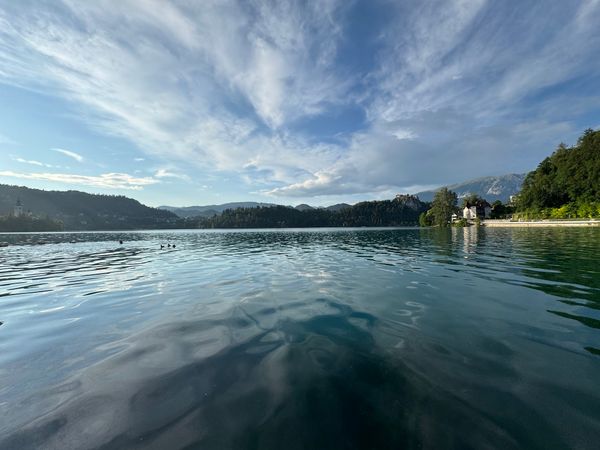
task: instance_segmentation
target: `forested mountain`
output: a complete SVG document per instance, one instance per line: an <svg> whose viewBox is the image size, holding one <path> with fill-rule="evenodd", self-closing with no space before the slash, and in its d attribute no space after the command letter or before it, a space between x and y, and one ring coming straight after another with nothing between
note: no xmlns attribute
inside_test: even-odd
<svg viewBox="0 0 600 450"><path fill-rule="evenodd" d="M459 199L467 196L473 194L485 199L491 203L497 200L504 202L508 201L511 195L516 195L520 190L526 174L506 174L508 175L483 177L447 186L448 189L456 193ZM415 194L423 201L432 201L436 190L426 191Z"/></svg>
<svg viewBox="0 0 600 450"><path fill-rule="evenodd" d="M331 210L323 208L301 209L279 205L270 207L242 208L225 210L222 214L209 218L199 218L192 224L193 219L188 219L188 225L200 228L259 228L292 227L375 226L391 226L416 225L420 214L427 210L427 205L414 196L398 196L393 200L361 202L353 206L338 208Z"/></svg>
<svg viewBox="0 0 600 450"><path fill-rule="evenodd" d="M600 130L595 131L588 128L578 140L576 145L571 147L561 144L551 156L543 160L534 171L527 174L521 191L518 197L518 210L524 212L542 217L564 218L581 217L600 217Z"/></svg>
<svg viewBox="0 0 600 450"><path fill-rule="evenodd" d="M179 207L169 206L159 206L159 209L170 211L183 218L198 217L210 217L216 214L219 214L228 209L262 207L277 206L271 203L249 202L230 202L230 203L210 205L200 206Z"/></svg>
<svg viewBox="0 0 600 450"><path fill-rule="evenodd" d="M47 217L36 217L25 214L21 216L7 215L0 215L0 232L36 232L59 231L63 231L64 229L62 222L53 220Z"/></svg>
<svg viewBox="0 0 600 450"><path fill-rule="evenodd" d="M231 202L223 204L199 206L180 207L166 206L160 206L159 209L167 210L172 212L182 218L205 217L211 217L224 211L230 209L264 207L284 206L271 203L251 202ZM299 210L324 209L332 211L338 211L350 207L351 205L345 203L341 203L321 208L322 207L317 208L306 204L297 205L295 208Z"/></svg>
<svg viewBox="0 0 600 450"><path fill-rule="evenodd" d="M122 196L100 195L92 194L76 191L47 191L16 186L0 185L0 215L11 215L18 200L22 203L24 212L29 216L44 218L48 218L62 222L65 230L95 230L169 228L176 226L178 219L176 215L171 212L148 207L133 199Z"/></svg>
<svg viewBox="0 0 600 450"><path fill-rule="evenodd" d="M295 210L296 209L300 211L305 211L314 210L315 208L307 204L300 204L296 206L295 205Z"/></svg>
<svg viewBox="0 0 600 450"><path fill-rule="evenodd" d="M345 203L338 203L340 204L336 204L325 207L325 209L329 210L330 211L339 211L343 209L350 208L352 205Z"/></svg>

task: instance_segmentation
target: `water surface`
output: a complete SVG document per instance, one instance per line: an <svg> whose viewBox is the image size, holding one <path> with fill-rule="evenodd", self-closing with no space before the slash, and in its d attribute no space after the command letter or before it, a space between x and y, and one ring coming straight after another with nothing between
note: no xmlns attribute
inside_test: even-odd
<svg viewBox="0 0 600 450"><path fill-rule="evenodd" d="M170 448L232 449L471 448L598 448L600 429L600 229L469 229L440 230L396 229L353 229L24 234L0 235L13 245L0 249L0 439L0 448ZM159 248L171 242L176 248Z"/></svg>

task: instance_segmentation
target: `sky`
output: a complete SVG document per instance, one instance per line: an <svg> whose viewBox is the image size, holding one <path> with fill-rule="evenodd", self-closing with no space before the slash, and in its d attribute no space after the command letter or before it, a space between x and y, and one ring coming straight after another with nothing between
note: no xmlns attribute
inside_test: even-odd
<svg viewBox="0 0 600 450"><path fill-rule="evenodd" d="M484 176L530 171L562 142L572 145L586 128L600 128L600 1L370 0L277 1L177 0L0 0L0 182L54 190L76 189L88 192L131 196L149 205L187 206L242 201L321 205L391 197Z"/></svg>

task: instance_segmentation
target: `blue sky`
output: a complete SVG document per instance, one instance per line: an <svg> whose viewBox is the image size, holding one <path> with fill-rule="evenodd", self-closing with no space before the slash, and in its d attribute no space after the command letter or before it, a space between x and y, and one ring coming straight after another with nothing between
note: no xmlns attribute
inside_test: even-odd
<svg viewBox="0 0 600 450"><path fill-rule="evenodd" d="M0 0L0 182L49 189L71 189L130 196L150 205L190 205L252 200L289 204L308 203L318 205L382 198L482 176L530 171L561 142L572 144L585 128L600 128L600 1L486 1L482 0L404 1L253 1L73 0L31 1Z"/></svg>

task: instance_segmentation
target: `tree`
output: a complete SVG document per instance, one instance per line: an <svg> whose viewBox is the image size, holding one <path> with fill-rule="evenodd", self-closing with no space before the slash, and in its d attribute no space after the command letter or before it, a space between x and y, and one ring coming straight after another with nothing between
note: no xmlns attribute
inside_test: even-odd
<svg viewBox="0 0 600 450"><path fill-rule="evenodd" d="M484 200L476 194L472 193L462 198L461 205L461 209L465 208L467 204L472 205L473 205L479 202L483 202Z"/></svg>
<svg viewBox="0 0 600 450"><path fill-rule="evenodd" d="M594 213L596 203L600 201L600 130L595 131L588 128L578 140L576 146L568 147L564 144L560 144L554 153L542 161L535 170L529 173L525 179L522 190L519 194L517 205L519 211L527 213L537 213L549 209L555 209L559 210L568 204L573 206L554 213L571 217L578 215L584 217Z"/></svg>
<svg viewBox="0 0 600 450"><path fill-rule="evenodd" d="M509 206L505 206L500 200L496 200L491 206L491 218L494 219L499 219L503 218L508 214L510 213L511 209Z"/></svg>
<svg viewBox="0 0 600 450"><path fill-rule="evenodd" d="M431 209L429 211L421 213L419 216L419 224L421 227L425 227L432 226L433 222L432 221L432 217L430 213Z"/></svg>
<svg viewBox="0 0 600 450"><path fill-rule="evenodd" d="M433 200L431 210L430 209L434 225L443 227L447 226L450 222L452 214L456 211L457 201L457 194L444 187L436 192Z"/></svg>

